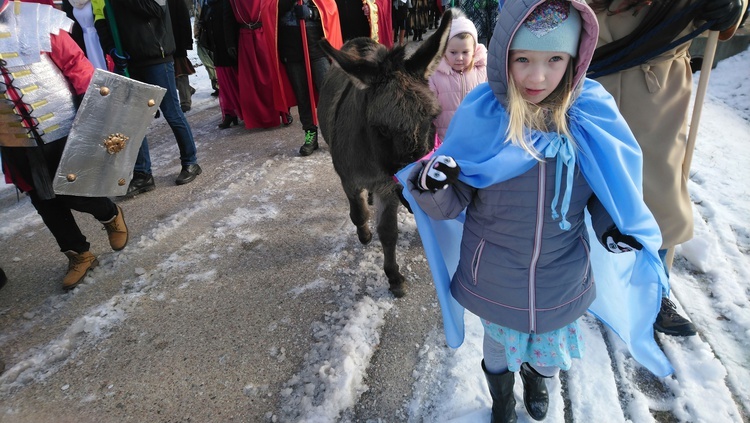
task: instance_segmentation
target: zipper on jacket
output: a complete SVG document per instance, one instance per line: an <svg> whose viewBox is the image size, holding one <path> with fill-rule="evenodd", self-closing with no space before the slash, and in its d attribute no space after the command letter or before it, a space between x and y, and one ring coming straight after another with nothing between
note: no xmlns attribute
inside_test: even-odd
<svg viewBox="0 0 750 423"><path fill-rule="evenodd" d="M479 266L484 246L485 246L485 239L481 239L475 251L472 261L472 276L473 284L476 286L478 282L478 274Z"/></svg>
<svg viewBox="0 0 750 423"><path fill-rule="evenodd" d="M544 207L546 191L546 162L540 162L538 166L539 168L538 174L539 178L538 185L537 208L536 215L536 224L533 245L532 257L530 265L528 285L529 305L529 328L530 333L534 333L536 329L535 287L536 277L536 268L541 252L541 245L544 220Z"/></svg>
<svg viewBox="0 0 750 423"><path fill-rule="evenodd" d="M151 22L148 22L148 26L150 27L151 31L154 36L154 38L157 42L158 45L161 52L162 58L165 58L165 53L163 47L159 41L158 37L156 36L156 32Z"/></svg>
<svg viewBox="0 0 750 423"><path fill-rule="evenodd" d="M462 72L460 73L461 85L461 97L460 101L463 101L467 93L466 92L466 84L465 77L466 77L464 72Z"/></svg>

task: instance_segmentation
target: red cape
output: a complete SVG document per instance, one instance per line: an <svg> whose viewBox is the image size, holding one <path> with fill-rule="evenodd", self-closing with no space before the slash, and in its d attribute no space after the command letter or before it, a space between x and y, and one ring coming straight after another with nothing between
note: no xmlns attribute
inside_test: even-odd
<svg viewBox="0 0 750 423"><path fill-rule="evenodd" d="M261 17L263 27L267 29L265 33L271 57L271 64L275 81L274 88L274 105L277 110L285 112L291 107L298 105L286 73L285 68L279 60L278 51L278 0L263 0ZM338 10L334 0L312 0L320 13L325 38L334 48L339 49L343 44L339 20Z"/></svg>
<svg viewBox="0 0 750 423"><path fill-rule="evenodd" d="M389 49L393 47L392 7L390 0L365 0L368 5L374 3L376 6L377 10L371 9L368 17L371 27L371 38L372 38ZM377 24L377 28L373 23L374 20ZM376 33L377 38L373 37Z"/></svg>

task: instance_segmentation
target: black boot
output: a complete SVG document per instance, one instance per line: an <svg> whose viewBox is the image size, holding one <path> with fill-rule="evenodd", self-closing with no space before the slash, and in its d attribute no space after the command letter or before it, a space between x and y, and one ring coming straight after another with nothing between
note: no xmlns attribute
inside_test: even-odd
<svg viewBox="0 0 750 423"><path fill-rule="evenodd" d="M691 322L677 313L675 304L665 297L663 297L660 310L656 318L654 325L655 330L662 333L673 336L694 336L697 332L695 325Z"/></svg>
<svg viewBox="0 0 750 423"><path fill-rule="evenodd" d="M236 116L229 115L225 115L221 123L219 125L218 123L218 128L222 129L226 129L228 128L232 125L238 125L238 117Z"/></svg>
<svg viewBox="0 0 750 423"><path fill-rule="evenodd" d="M491 374L487 372L483 360L481 366L486 378L491 396L493 401L491 423L513 423L517 422L517 416L515 410L515 399L513 394L514 378L514 373L509 371L499 374Z"/></svg>
<svg viewBox="0 0 750 423"><path fill-rule="evenodd" d="M292 115L289 110L287 113L283 113L281 114L281 118L283 126L288 126L292 124L294 119Z"/></svg>
<svg viewBox="0 0 750 423"><path fill-rule="evenodd" d="M529 415L535 420L539 421L544 419L547 413L549 400L548 391L546 386L545 377L541 375L527 363L522 363L520 373L524 388L524 395L523 395L525 407Z"/></svg>
<svg viewBox="0 0 750 423"><path fill-rule="evenodd" d="M129 198L134 196L138 194L144 193L155 189L155 182L153 176L149 174L137 171L134 171L133 176L128 188L127 193L123 196Z"/></svg>
<svg viewBox="0 0 750 423"><path fill-rule="evenodd" d="M316 151L319 147L318 140L317 141L318 135L317 130L306 130L305 133L305 140L304 144L300 147L299 152L300 156L308 156L312 154L315 149Z"/></svg>

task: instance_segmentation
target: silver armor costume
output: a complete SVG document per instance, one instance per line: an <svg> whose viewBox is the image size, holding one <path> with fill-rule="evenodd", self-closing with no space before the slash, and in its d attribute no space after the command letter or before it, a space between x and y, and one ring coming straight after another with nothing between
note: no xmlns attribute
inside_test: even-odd
<svg viewBox="0 0 750 423"><path fill-rule="evenodd" d="M0 15L0 56L3 72L0 84L0 121L0 145L13 147L36 146L38 141L46 143L63 138L69 133L75 113L74 95L63 74L44 52L51 52L51 34L58 34L60 30L69 30L72 22L64 13L50 6L33 3L24 3L12 2Z"/></svg>

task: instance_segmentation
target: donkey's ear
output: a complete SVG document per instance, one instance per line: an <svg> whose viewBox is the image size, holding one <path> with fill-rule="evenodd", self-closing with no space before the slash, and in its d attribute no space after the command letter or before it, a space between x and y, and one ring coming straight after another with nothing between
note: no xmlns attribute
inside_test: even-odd
<svg viewBox="0 0 750 423"><path fill-rule="evenodd" d="M333 65L339 67L349 78L358 89L365 89L369 87L372 81L378 74L378 68L377 64L358 55L356 49L349 49L346 51L336 49L324 38L318 43L322 50L332 59Z"/></svg>
<svg viewBox="0 0 750 423"><path fill-rule="evenodd" d="M451 26L452 18L452 13L449 8L442 16L440 26L436 32L432 35L417 49L413 55L406 60L405 65L406 69L411 73L423 76L426 80L434 73L444 54L447 44Z"/></svg>

